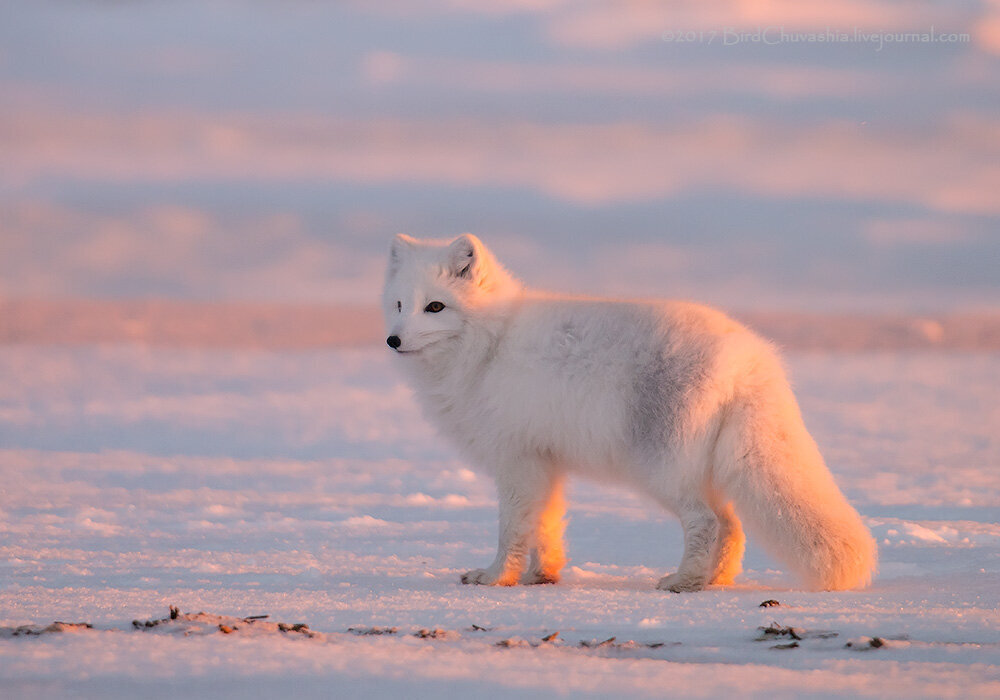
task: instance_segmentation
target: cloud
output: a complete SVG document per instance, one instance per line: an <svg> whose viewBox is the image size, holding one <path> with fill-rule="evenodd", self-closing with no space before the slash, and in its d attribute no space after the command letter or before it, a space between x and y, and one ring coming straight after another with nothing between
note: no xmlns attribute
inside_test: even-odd
<svg viewBox="0 0 1000 700"><path fill-rule="evenodd" d="M658 39L666 31L721 32L727 28L739 31L754 31L769 27L779 27L789 31L861 30L886 31L905 29L928 29L931 25L954 24L964 15L939 3L923 2L901 4L876 0L829 0L807 3L790 0L729 0L707 4L672 0L665 2L633 2L623 5L609 0L570 6L551 17L548 26L550 36L558 43L592 48L613 49L644 41Z"/></svg>
<svg viewBox="0 0 1000 700"><path fill-rule="evenodd" d="M366 184L424 183L465 187L513 187L534 190L556 198L589 205L670 197L683 193L720 189L775 198L814 197L848 201L904 203L941 211L981 214L1000 214L995 184L1000 181L1000 121L969 113L956 115L933 127L879 127L835 120L800 124L719 115L681 123L622 122L587 124L555 124L502 120L325 119L303 114L278 115L161 113L71 115L53 112L0 114L1 183L10 186L52 177L111 182L335 180ZM161 215L153 224L166 226L173 246L190 245L200 223L180 217L167 222ZM98 264L110 245L87 254ZM117 236L113 226L100 232L109 242Z"/></svg>
<svg viewBox="0 0 1000 700"><path fill-rule="evenodd" d="M502 4L485 0L412 0L407 2L379 3L375 12L424 17L428 14L446 15L462 12L492 17L517 15L535 17L551 41L557 45L598 50L618 50L645 42L659 41L665 32L715 32L715 41L720 43L723 31L752 32L770 28L780 28L788 32L862 31L879 32L927 31L933 26L940 32L970 32L982 51L1000 53L997 0L985 0L973 4L948 2L944 0L918 0L914 2L895 2L891 0L821 0L805 3L794 0L719 0L708 4L685 0L524 0Z"/></svg>
<svg viewBox="0 0 1000 700"><path fill-rule="evenodd" d="M866 221L861 230L866 239L874 245L888 247L902 245L940 245L945 246L967 241L971 236L968 230L951 221L917 218L881 218Z"/></svg>
<svg viewBox="0 0 1000 700"><path fill-rule="evenodd" d="M114 215L90 212L42 202L24 202L5 206L3 236L6 254L0 259L0 296L15 297L173 296L220 299L325 300L336 303L366 301L376 296L384 263L381 253L377 255L309 235L296 215L280 213L221 216L190 207L163 205L142 207Z"/></svg>
<svg viewBox="0 0 1000 700"><path fill-rule="evenodd" d="M988 0L984 3L985 13L975 22L974 29L977 43L985 50L994 54L1000 54L1000 0Z"/></svg>
<svg viewBox="0 0 1000 700"><path fill-rule="evenodd" d="M505 61L464 60L411 56L385 51L367 53L362 62L362 75L371 84L377 86L432 86L477 92L609 95L636 96L748 94L786 99L821 96L849 96L885 94L887 80L870 70L865 71L804 66L744 63L735 71L728 65L674 66L659 68L637 65L612 65L579 62L558 64Z"/></svg>

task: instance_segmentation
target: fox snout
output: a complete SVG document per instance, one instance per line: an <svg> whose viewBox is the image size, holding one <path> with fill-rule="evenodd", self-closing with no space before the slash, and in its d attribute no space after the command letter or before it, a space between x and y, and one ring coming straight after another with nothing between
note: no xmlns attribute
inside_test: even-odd
<svg viewBox="0 0 1000 700"><path fill-rule="evenodd" d="M394 349L398 349L401 344L401 340L398 335L390 335L387 339L388 346Z"/></svg>

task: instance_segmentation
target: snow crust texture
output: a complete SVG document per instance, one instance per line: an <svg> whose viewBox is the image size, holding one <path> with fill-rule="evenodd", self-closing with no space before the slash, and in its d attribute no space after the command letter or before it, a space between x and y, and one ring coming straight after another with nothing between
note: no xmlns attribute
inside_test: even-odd
<svg viewBox="0 0 1000 700"><path fill-rule="evenodd" d="M262 697L282 693L305 697L459 697L623 697L998 697L1000 688L1000 405L995 394L1000 358L996 353L910 351L791 355L788 365L808 423L841 487L879 539L881 567L872 587L861 592L805 593L752 543L738 585L682 596L655 590L655 582L681 554L680 528L665 513L628 493L581 482L571 483L567 573L560 584L500 589L460 585L460 572L487 563L495 546L495 503L491 484L462 464L420 416L390 357L371 349L291 351L84 345L68 346L0 345L0 681L6 697Z"/></svg>

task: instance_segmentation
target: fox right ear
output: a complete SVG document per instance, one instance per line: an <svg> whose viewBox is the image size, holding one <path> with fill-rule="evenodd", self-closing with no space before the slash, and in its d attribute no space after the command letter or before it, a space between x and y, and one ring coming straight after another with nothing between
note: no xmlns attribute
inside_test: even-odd
<svg viewBox="0 0 1000 700"><path fill-rule="evenodd" d="M394 238L391 245L389 271L390 275L395 272L407 254L412 248L414 244L417 240L405 234L397 234Z"/></svg>
<svg viewBox="0 0 1000 700"><path fill-rule="evenodd" d="M451 242L447 249L448 267L452 276L460 278L475 279L482 262L482 244L476 237L470 234L463 234Z"/></svg>

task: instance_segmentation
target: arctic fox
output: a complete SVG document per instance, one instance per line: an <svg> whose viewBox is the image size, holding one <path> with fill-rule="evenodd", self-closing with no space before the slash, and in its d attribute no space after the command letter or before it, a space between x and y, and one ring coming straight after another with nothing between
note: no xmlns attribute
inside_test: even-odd
<svg viewBox="0 0 1000 700"><path fill-rule="evenodd" d="M676 514L684 530L684 551L677 571L659 580L658 588L676 592L701 590L710 584L729 584L740 572L745 540L739 518L744 518L770 551L814 589L845 589L868 585L876 563L876 546L862 520L841 494L805 426L775 351L768 343L718 311L690 303L666 301L625 301L561 296L529 290L508 273L477 238L467 234L450 241L423 241L399 234L393 241L383 299L389 345L402 357L426 414L472 464L495 477L499 504L499 548L493 564L462 575L463 583L495 585L555 583L564 564L563 484L566 473L577 473L630 486Z"/></svg>

